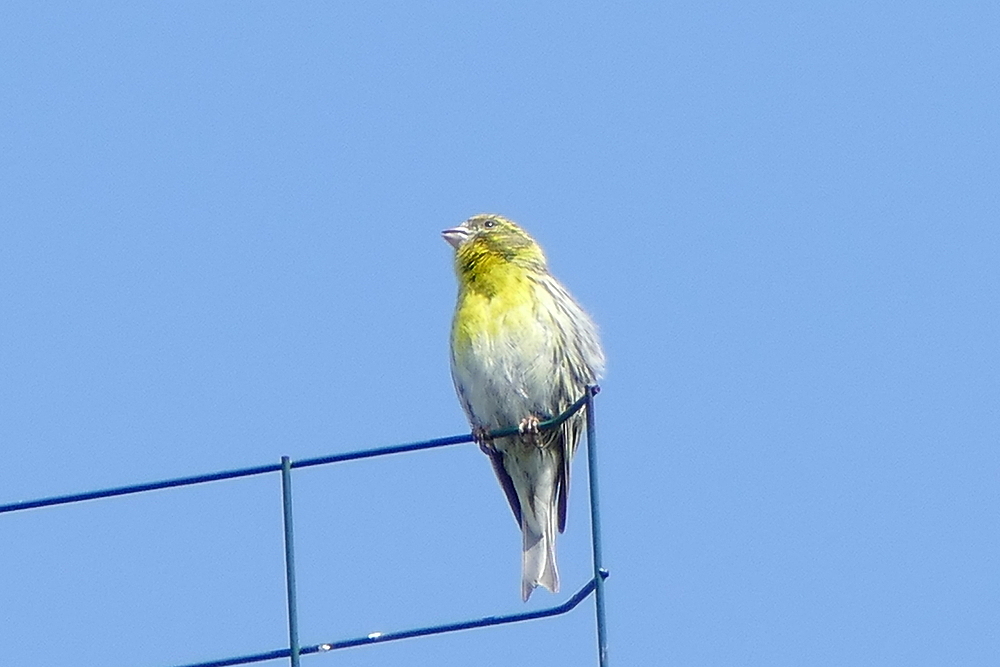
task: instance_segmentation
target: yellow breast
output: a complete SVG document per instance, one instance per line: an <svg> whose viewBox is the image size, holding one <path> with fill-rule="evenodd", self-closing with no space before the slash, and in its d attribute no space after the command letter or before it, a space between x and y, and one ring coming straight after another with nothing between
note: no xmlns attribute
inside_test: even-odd
<svg viewBox="0 0 1000 667"><path fill-rule="evenodd" d="M461 284L452 332L454 346L459 349L467 348L474 339L483 337L487 339L510 338L519 338L530 331L533 325L537 325L535 310L535 283L528 278L522 269L508 265L477 275L474 280Z"/></svg>

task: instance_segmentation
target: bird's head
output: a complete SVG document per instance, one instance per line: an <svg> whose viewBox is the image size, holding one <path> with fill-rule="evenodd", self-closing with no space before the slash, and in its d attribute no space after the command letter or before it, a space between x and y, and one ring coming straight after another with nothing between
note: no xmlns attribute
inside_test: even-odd
<svg viewBox="0 0 1000 667"><path fill-rule="evenodd" d="M444 239L456 249L456 267L461 277L473 280L477 274L501 268L505 265L512 265L531 270L546 271L546 260L542 249L527 233L511 220L495 214L480 214L470 218L458 226L441 232Z"/></svg>

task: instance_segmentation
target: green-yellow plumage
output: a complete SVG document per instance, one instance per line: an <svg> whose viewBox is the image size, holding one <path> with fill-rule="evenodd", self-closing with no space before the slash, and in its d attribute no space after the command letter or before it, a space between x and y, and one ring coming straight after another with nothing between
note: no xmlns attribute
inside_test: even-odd
<svg viewBox="0 0 1000 667"><path fill-rule="evenodd" d="M570 465L583 426L579 414L555 431L534 432L538 422L561 413L603 373L604 359L594 323L558 281L548 271L545 255L536 242L512 221L497 215L479 215L442 234L456 250L455 265L459 291L451 338L452 373L457 393L483 450L488 456L523 533L522 592L525 601L537 584L558 591L558 577L555 561L555 532L564 530ZM520 424L523 434L490 442L482 441L483 432Z"/></svg>

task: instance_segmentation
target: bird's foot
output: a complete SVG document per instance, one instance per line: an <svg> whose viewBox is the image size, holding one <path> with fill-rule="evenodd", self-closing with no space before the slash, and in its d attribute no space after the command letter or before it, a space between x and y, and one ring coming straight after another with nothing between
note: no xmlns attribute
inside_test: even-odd
<svg viewBox="0 0 1000 667"><path fill-rule="evenodd" d="M489 431L485 428L481 426L475 426L472 431L472 435L474 440L485 454L489 455L497 451L492 440L489 436Z"/></svg>
<svg viewBox="0 0 1000 667"><path fill-rule="evenodd" d="M525 438L525 440L537 446L541 446L541 441L539 437L539 425L540 421L537 416L531 415L521 421L519 425L519 434Z"/></svg>
<svg viewBox="0 0 1000 667"><path fill-rule="evenodd" d="M522 435L537 435L539 432L539 426L540 420L535 416L531 415L522 420L519 425L519 433Z"/></svg>

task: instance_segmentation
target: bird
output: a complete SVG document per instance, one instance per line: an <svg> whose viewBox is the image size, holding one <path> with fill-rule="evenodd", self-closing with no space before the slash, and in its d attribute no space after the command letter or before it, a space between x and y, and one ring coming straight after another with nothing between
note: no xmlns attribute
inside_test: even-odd
<svg viewBox="0 0 1000 667"><path fill-rule="evenodd" d="M585 424L579 412L557 428L539 432L538 423L560 415L602 377L606 361L595 323L561 283L550 273L544 252L538 243L515 222L497 214L478 214L441 234L454 249L458 294L450 337L451 372L456 393L472 428L473 437L490 461L522 534L522 599L526 602L539 584L555 594L560 589L555 551L556 531L565 531L571 462ZM518 434L490 440L489 431L518 425Z"/></svg>

